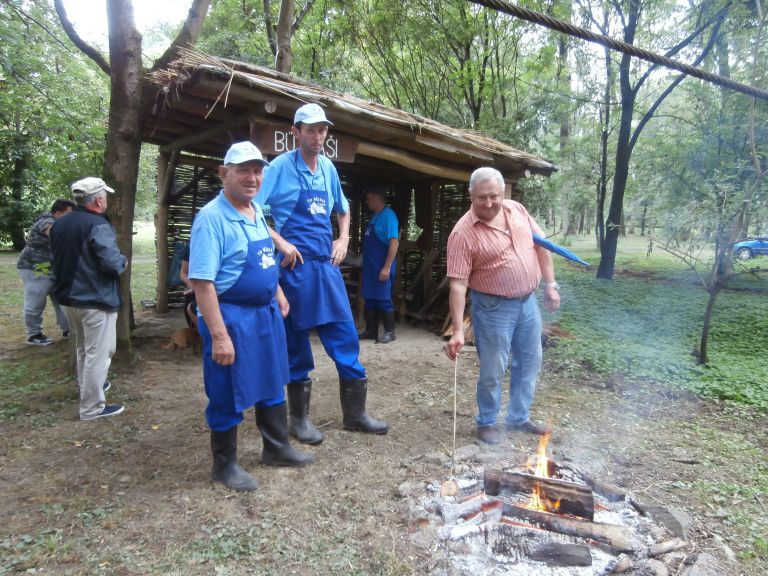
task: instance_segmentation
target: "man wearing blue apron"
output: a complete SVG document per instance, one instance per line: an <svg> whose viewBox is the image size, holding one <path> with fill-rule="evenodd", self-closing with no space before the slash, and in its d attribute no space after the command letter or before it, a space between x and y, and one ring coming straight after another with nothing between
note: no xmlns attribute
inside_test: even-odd
<svg viewBox="0 0 768 576"><path fill-rule="evenodd" d="M324 144L331 124L318 104L307 104L297 110L291 130L295 140L295 149L276 158L266 171L262 188L257 200L260 205L269 207L277 232L301 254L301 258L282 263L280 284L291 307L291 314L284 319L290 368L290 383L288 387L288 402L290 414L289 432L302 443L315 444L322 442L323 436L309 420L311 389L310 371L314 368L310 339L310 329L315 328L326 351L334 361L340 378L340 394L344 429L377 434L387 434L388 424L371 418L365 411L367 392L367 374L359 359L359 344L345 286L338 267L346 255L349 239L349 206L342 192L338 174L332 162L324 156ZM340 235L334 242L331 213L334 209L337 213Z"/></svg>
<svg viewBox="0 0 768 576"><path fill-rule="evenodd" d="M251 142L239 142L229 149L219 170L224 189L198 213L192 226L189 274L197 299L199 316L198 327L203 343L203 363L205 390L209 401L205 414L211 433L211 447L213 455L212 479L238 491L250 491L257 487L257 481L237 464L237 427L243 420L243 412L255 404L257 424L263 439L262 462L275 466L303 466L314 461L314 457L296 450L289 444L284 387L289 379L288 363L283 319L291 309L279 285L274 245L260 206L254 202L263 178L263 168L269 165Z"/></svg>
<svg viewBox="0 0 768 576"><path fill-rule="evenodd" d="M399 245L399 235L398 220L393 210L386 205L386 190L382 187L378 186L366 191L366 204L373 214L366 229L363 239L362 292L365 303L365 330L359 335L360 339L373 339L380 343L388 343L395 340L395 314L392 299L392 292L396 269L395 259ZM379 316L382 316L385 330L382 338L378 337Z"/></svg>

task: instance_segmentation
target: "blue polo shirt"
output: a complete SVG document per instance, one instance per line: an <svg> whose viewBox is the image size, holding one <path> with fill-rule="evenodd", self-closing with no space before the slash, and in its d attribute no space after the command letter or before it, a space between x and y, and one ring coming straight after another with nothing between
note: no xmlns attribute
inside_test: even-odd
<svg viewBox="0 0 768 576"><path fill-rule="evenodd" d="M309 169L298 151L294 150L283 154L271 161L270 166L265 168L263 181L256 202L262 206L269 206L270 214L274 221L276 230L280 233L284 224L293 212L302 187L317 190L325 190L328 194L328 205L329 215L335 206L336 211L345 214L349 211L349 204L342 191L340 181L335 167L329 159L322 155L318 156L318 166L314 174Z"/></svg>
<svg viewBox="0 0 768 576"><path fill-rule="evenodd" d="M255 214L255 222L238 212L225 196L222 190L218 196L203 207L195 218L191 232L189 271L189 279L214 281L217 295L226 291L236 282L242 272L247 257L249 241L264 240L270 235L260 206L254 202Z"/></svg>
<svg viewBox="0 0 768 576"><path fill-rule="evenodd" d="M394 212L390 207L386 206L378 213L371 218L370 223L378 239L385 244L389 244L389 241L393 238L398 238L399 234L398 219Z"/></svg>

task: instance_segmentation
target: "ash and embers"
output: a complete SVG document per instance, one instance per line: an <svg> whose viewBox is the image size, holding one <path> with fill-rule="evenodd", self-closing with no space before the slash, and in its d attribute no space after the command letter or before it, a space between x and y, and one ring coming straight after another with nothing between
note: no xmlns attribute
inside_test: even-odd
<svg viewBox="0 0 768 576"><path fill-rule="evenodd" d="M414 544L430 551L429 574L433 576L592 576L618 573L655 576L696 574L697 552L682 533L656 520L660 515L651 515L628 493L606 491L607 485L594 486L594 479L585 480L576 469L561 468L569 481L590 486L594 496L594 517L592 521L562 517L565 524L588 525L587 533L594 535L606 529L620 535L617 540L579 536L544 527L541 523L508 513L508 498L486 495L484 488L484 470L483 466L461 465L450 480L408 484L399 491L409 496L406 516ZM498 463L485 462L486 467L499 468ZM558 526L560 515L554 514L554 524Z"/></svg>

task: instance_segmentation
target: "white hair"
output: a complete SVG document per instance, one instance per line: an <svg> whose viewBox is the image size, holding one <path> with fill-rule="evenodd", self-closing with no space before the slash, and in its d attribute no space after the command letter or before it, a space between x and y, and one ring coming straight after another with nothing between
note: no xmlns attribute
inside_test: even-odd
<svg viewBox="0 0 768 576"><path fill-rule="evenodd" d="M95 202L97 198L102 197L106 197L107 193L102 190L95 193L80 197L75 197L75 203L81 206L87 206Z"/></svg>
<svg viewBox="0 0 768 576"><path fill-rule="evenodd" d="M503 193L505 189L505 183L502 174L497 169L490 167L480 167L473 172L470 177L469 186L470 194L477 184L488 181L495 181L498 185L501 192Z"/></svg>

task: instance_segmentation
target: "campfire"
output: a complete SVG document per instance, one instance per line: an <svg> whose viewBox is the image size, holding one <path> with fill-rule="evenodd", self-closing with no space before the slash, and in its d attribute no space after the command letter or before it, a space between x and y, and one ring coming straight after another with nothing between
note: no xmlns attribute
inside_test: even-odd
<svg viewBox="0 0 768 576"><path fill-rule="evenodd" d="M558 463L547 456L549 435L541 437L537 453L523 466L499 466L499 462L487 463L484 468L464 465L450 480L430 483L417 508L424 513L411 512L411 526L422 534L434 534L434 547L439 559L432 574L505 574L545 576L550 575L592 575L624 572L650 574L680 573L686 562L691 562L690 544L663 526L656 524L652 515L628 493L578 471L574 466Z"/></svg>

